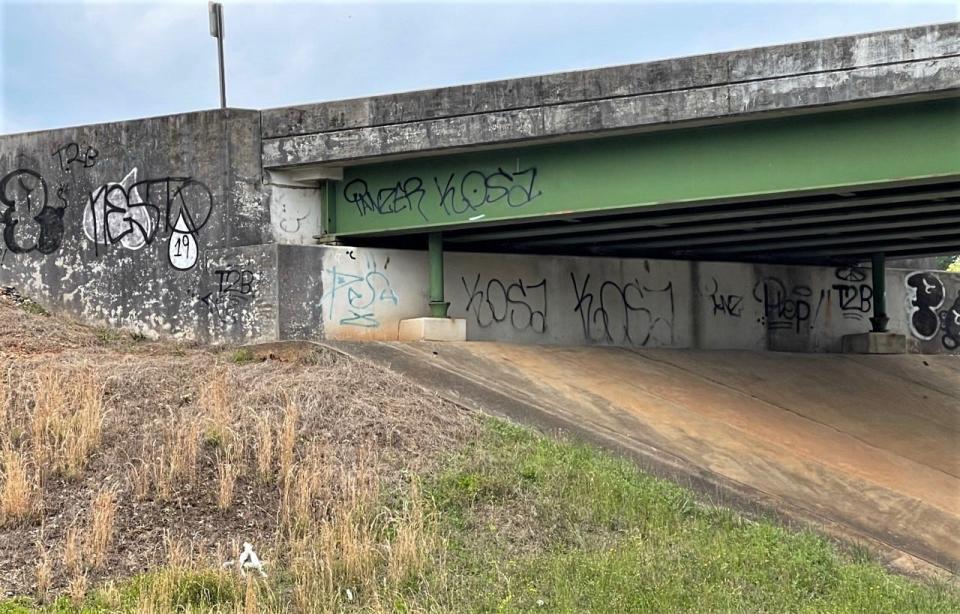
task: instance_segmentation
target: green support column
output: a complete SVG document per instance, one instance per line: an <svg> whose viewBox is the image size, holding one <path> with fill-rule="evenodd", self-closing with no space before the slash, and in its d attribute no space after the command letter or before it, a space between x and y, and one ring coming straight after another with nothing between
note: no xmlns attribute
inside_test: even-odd
<svg viewBox="0 0 960 614"><path fill-rule="evenodd" d="M337 209L336 200L337 192L339 188L339 182L332 180L327 180L322 183L320 192L321 200L321 212L322 218L321 238L322 242L328 242L332 241L336 234L337 229L336 220L336 213Z"/></svg>
<svg viewBox="0 0 960 614"><path fill-rule="evenodd" d="M883 253L872 254L872 265L873 315L870 319L872 326L872 332L879 333L887 331L887 326L889 319L886 313L885 280L885 257Z"/></svg>
<svg viewBox="0 0 960 614"><path fill-rule="evenodd" d="M444 302L443 240L441 232L429 233L428 244L430 279L430 308L432 317L441 318L448 318L449 302Z"/></svg>

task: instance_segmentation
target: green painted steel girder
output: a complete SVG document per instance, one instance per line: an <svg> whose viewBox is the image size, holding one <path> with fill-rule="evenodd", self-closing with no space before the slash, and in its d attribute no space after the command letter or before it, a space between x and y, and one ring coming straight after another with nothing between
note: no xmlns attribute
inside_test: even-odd
<svg viewBox="0 0 960 614"><path fill-rule="evenodd" d="M622 213L673 203L751 198L926 180L946 180L960 178L960 99L946 99L655 132L634 135L380 163L346 168L335 194L325 194L325 205L333 208L328 233L341 237L460 229L496 223L543 220L581 214Z"/></svg>

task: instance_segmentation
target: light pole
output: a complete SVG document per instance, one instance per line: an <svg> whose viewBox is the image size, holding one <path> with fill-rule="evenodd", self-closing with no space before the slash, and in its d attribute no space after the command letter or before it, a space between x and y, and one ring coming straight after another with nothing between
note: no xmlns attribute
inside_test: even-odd
<svg viewBox="0 0 960 614"><path fill-rule="evenodd" d="M217 39L220 95L221 110L226 108L225 82L224 66L223 39L224 30L223 27L223 8L221 3L212 1L208 3L210 35Z"/></svg>

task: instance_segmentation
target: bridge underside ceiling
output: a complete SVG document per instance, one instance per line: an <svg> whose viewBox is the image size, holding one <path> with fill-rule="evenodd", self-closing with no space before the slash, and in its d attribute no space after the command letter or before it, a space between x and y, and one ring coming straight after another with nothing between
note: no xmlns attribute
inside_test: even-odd
<svg viewBox="0 0 960 614"><path fill-rule="evenodd" d="M425 232L442 231L449 248L475 251L779 262L858 262L879 251L893 257L960 252L960 100L950 99L611 138L345 168L344 179L327 193L328 226L343 243L420 247Z"/></svg>

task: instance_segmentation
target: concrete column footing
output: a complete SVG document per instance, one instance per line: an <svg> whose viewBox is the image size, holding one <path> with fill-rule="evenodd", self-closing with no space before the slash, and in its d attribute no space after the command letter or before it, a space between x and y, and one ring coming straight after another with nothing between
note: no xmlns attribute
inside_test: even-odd
<svg viewBox="0 0 960 614"><path fill-rule="evenodd" d="M399 341L466 341L466 319L455 318L421 317L401 320L399 324Z"/></svg>
<svg viewBox="0 0 960 614"><path fill-rule="evenodd" d="M901 334L889 332L870 332L866 333L845 335L842 338L842 352L856 354L904 354L907 350L906 336Z"/></svg>

